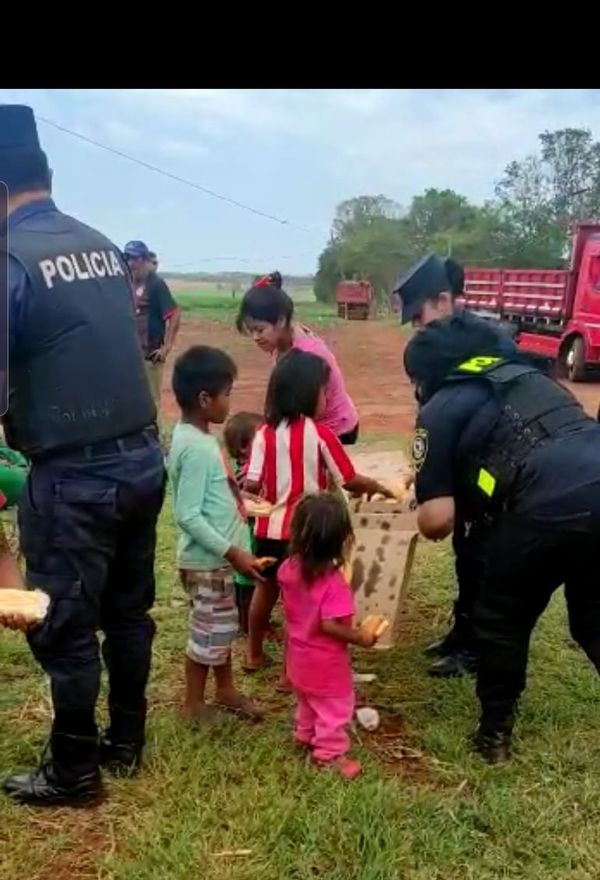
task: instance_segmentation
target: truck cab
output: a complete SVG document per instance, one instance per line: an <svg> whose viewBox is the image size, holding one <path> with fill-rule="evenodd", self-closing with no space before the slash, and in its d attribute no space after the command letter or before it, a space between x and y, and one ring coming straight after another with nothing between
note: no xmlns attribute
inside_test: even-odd
<svg viewBox="0 0 600 880"><path fill-rule="evenodd" d="M489 269L466 267L464 296L458 301L462 306L483 316L493 318L509 325L520 348L557 361L568 378L574 381L583 381L592 371L600 367L600 223L579 224L574 232L569 269Z"/></svg>

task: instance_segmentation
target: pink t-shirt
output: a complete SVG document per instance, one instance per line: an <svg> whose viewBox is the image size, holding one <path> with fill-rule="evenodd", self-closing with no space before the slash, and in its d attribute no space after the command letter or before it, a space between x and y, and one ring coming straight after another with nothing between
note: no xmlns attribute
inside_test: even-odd
<svg viewBox="0 0 600 880"><path fill-rule="evenodd" d="M329 365L331 371L326 390L327 410L321 421L338 436L353 430L358 422L358 416L356 408L346 390L342 374L336 359L323 340L306 328L295 326L293 333L293 347L319 356Z"/></svg>
<svg viewBox="0 0 600 880"><path fill-rule="evenodd" d="M345 619L350 624L355 611L352 590L340 572L333 571L310 584L304 582L298 557L292 557L284 562L278 573L278 579L282 594L287 632L286 655L286 672L294 688L315 696L328 697L339 697L349 695L353 689L352 671L347 644L320 631L320 622L329 619Z"/></svg>

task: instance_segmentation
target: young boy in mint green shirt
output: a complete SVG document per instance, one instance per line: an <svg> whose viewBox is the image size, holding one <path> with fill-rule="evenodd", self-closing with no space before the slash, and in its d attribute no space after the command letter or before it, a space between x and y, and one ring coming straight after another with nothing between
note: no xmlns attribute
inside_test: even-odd
<svg viewBox="0 0 600 880"><path fill-rule="evenodd" d="M206 346L193 346L176 360L172 380L174 393L181 410L181 419L174 429L169 458L169 469L173 490L174 512L179 532L177 559L183 583L189 597L191 612L185 664L186 692L184 711L189 720L200 720L212 713L205 700L208 673L212 668L216 683L215 706L236 710L257 720L262 714L255 704L235 689L231 661L231 647L238 631L238 614L235 601L233 571L256 580L262 580L259 564L249 550L248 528L240 507L239 494L235 489L218 442L210 433L210 424L222 424L228 416L230 394L237 371L234 363L224 351Z"/></svg>

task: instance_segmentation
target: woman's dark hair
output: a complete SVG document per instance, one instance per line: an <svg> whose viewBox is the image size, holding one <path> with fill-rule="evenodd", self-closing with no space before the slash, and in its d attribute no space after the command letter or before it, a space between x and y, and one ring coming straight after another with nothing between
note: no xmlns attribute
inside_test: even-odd
<svg viewBox="0 0 600 880"><path fill-rule="evenodd" d="M426 403L441 386L446 378L463 362L477 356L487 356L503 358L506 352L506 340L500 335L493 323L482 321L475 325L465 322L459 313L443 321L437 320L428 324L410 339L404 350L404 369L408 376L417 387L420 404Z"/></svg>
<svg viewBox="0 0 600 880"><path fill-rule="evenodd" d="M333 565L339 567L343 560L345 546L353 536L353 531L348 506L336 494L329 492L322 492L318 494L305 495L297 505L292 518L291 529L290 554L299 556L303 578L309 583L327 572Z"/></svg>
<svg viewBox="0 0 600 880"><path fill-rule="evenodd" d="M235 459L239 459L242 452L249 447L259 426L263 422L263 418L260 414L242 411L233 415L227 422L225 426L223 435L226 448L230 456Z"/></svg>
<svg viewBox="0 0 600 880"><path fill-rule="evenodd" d="M282 290L283 281L282 276L280 272L276 270L269 275L271 285L276 288Z"/></svg>
<svg viewBox="0 0 600 880"><path fill-rule="evenodd" d="M244 333L246 329L246 320L251 319L275 324L283 317L287 326L291 323L294 311L294 303L284 290L271 284L265 286L254 286L247 291L242 299L236 321L236 326L239 332Z"/></svg>
<svg viewBox="0 0 600 880"><path fill-rule="evenodd" d="M330 375L329 365L321 358L316 355L293 348L279 360L272 373L268 385L265 406L265 421L274 428L284 420L293 421L302 416L313 418L317 408L320 391L326 384Z"/></svg>
<svg viewBox="0 0 600 880"><path fill-rule="evenodd" d="M235 363L227 353L220 349L207 346L196 345L191 347L178 357L175 362L172 379L172 388L178 404L183 412L190 412L197 406L199 394L203 391L211 397L215 397L225 390L231 387L237 375L237 369Z"/></svg>
<svg viewBox="0 0 600 880"><path fill-rule="evenodd" d="M444 260L444 264L449 283L450 291L453 299L463 296L464 288L465 276L463 267L456 261L450 257L449 257Z"/></svg>

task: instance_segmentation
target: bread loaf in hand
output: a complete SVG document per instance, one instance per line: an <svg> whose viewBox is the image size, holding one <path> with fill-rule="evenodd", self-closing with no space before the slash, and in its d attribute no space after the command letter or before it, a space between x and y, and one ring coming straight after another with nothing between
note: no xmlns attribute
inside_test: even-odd
<svg viewBox="0 0 600 880"><path fill-rule="evenodd" d="M0 627L9 625L14 629L14 619L22 620L24 625L43 623L49 604L49 598L47 594L39 590L8 589L0 589Z"/></svg>
<svg viewBox="0 0 600 880"><path fill-rule="evenodd" d="M376 615L369 615L361 622L360 629L379 639L388 628L390 625L384 615L374 614Z"/></svg>

